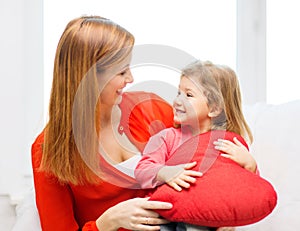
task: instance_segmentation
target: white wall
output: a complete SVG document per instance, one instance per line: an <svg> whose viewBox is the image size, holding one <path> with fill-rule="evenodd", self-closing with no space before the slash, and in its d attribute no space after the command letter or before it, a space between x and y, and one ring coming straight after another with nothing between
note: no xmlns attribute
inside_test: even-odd
<svg viewBox="0 0 300 231"><path fill-rule="evenodd" d="M245 103L250 104L266 100L266 89L276 77L278 82L283 84L268 90L275 96L281 91L282 85L290 94L280 93L286 96L297 92L297 59L292 54L300 48L296 40L299 36L293 32L296 25L297 8L292 0L289 0L287 5L280 0L237 0L237 16L235 7L228 11L223 10L235 1L213 0L194 0L187 3L180 0L154 0L148 5L137 0L133 0L129 6L127 1L87 0L83 5L81 0L60 0L44 1L46 11L43 11L43 0L16 0L8 1L0 0L0 23L1 27L0 46L0 59L1 63L0 74L2 82L0 86L0 104L1 108L0 121L0 194L17 191L24 188L23 177L31 174L30 149L33 140L44 125L44 110L47 106L51 81L52 68L55 49L60 35L65 25L71 18L86 14L96 14L105 16L114 20L130 30L136 36L137 44L153 43L170 45L183 50L198 58L214 60L214 62L227 64L238 71ZM268 44L278 35L287 33L287 37L279 38L273 45L269 45L266 53L266 11L274 16L268 23L270 32L276 32L274 36L267 40ZM290 13L290 17L280 18L285 20L283 25L273 22L274 17L280 13ZM238 20L237 33L231 24L227 31L223 18L233 21ZM271 76L266 83L266 58L268 61L268 71ZM233 39L226 41L228 33L233 35ZM282 81L291 75L294 79L290 81ZM237 66L235 66L235 52L237 52ZM48 59L44 67L43 57ZM285 72L293 67L293 72ZM276 61L275 67L270 64ZM159 73L163 70L152 70ZM282 5L282 11L277 11ZM294 99L300 97L294 94ZM139 10L134 9L134 4ZM142 75L136 70L137 75Z"/></svg>
<svg viewBox="0 0 300 231"><path fill-rule="evenodd" d="M52 0L50 1L44 1L45 49L45 105L48 104L49 93L51 84L54 54L60 36L68 21L76 17L83 15L99 15L110 19L116 22L134 34L136 41L136 45L149 44L155 44L172 46L185 52L198 59L206 60L210 60L216 63L226 64L236 70L236 0L190 0L186 2L181 0L156 0L148 1L132 0L128 1L120 0L86 0L83 5L81 0ZM151 67L144 65L143 66L132 70L135 78L134 84L149 80L158 79L162 81L172 81L177 87L179 79L179 74L165 67ZM176 93L170 96L175 97Z"/></svg>
<svg viewBox="0 0 300 231"><path fill-rule="evenodd" d="M20 0L6 1L0 0L0 26L1 30L0 43L0 60L1 64L0 73L1 78L0 91L0 106L1 104L0 129L0 194L14 193L22 191L28 182L24 181L24 176L31 174L30 146L37 133L41 128L43 117L43 30L43 20L42 1L38 0Z"/></svg>

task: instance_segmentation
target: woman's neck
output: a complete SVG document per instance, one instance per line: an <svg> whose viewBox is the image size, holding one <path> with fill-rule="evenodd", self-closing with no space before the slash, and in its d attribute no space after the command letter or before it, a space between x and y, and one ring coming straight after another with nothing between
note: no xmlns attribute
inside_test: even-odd
<svg viewBox="0 0 300 231"><path fill-rule="evenodd" d="M109 126L115 126L119 125L121 116L121 111L118 105L115 105L112 107L101 106L100 111L100 132L101 130L101 129L106 128Z"/></svg>

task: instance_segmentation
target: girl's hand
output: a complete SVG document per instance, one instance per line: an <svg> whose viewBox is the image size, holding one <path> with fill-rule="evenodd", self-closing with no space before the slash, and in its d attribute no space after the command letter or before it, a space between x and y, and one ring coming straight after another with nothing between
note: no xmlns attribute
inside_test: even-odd
<svg viewBox="0 0 300 231"><path fill-rule="evenodd" d="M233 138L234 143L228 140L220 139L214 142L215 148L216 149L225 152L220 155L226 158L228 158L236 162L242 167L250 171L255 173L257 168L257 165L255 160L253 157L244 145L235 137Z"/></svg>
<svg viewBox="0 0 300 231"><path fill-rule="evenodd" d="M168 221L159 217L159 214L153 211L155 209L168 209L172 208L172 204L166 202L152 201L148 201L148 198L134 198L120 203L110 208L97 219L96 224L99 230L111 231L115 231L122 227L123 228L131 230L149 231L160 230L160 226L158 225L169 223Z"/></svg>
<svg viewBox="0 0 300 231"><path fill-rule="evenodd" d="M175 190L180 191L184 188L189 188L191 183L195 183L196 179L196 177L200 177L204 174L198 171L188 170L194 167L197 163L195 162L191 162L193 163L184 164L173 166L166 166L162 167L158 173L157 178L159 180L165 182L170 186L174 188Z"/></svg>

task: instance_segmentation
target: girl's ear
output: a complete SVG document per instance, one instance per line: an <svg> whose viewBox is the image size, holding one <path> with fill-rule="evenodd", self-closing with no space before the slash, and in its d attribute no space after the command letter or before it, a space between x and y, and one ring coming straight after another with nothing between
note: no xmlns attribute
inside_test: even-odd
<svg viewBox="0 0 300 231"><path fill-rule="evenodd" d="M221 108L217 106L213 106L208 114L209 117L214 118L212 117L217 117L222 111L222 109Z"/></svg>

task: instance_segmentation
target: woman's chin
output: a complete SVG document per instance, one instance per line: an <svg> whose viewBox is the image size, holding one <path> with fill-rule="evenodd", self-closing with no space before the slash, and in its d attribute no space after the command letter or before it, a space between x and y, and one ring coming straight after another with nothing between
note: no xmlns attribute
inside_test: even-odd
<svg viewBox="0 0 300 231"><path fill-rule="evenodd" d="M119 95L115 100L115 105L117 105L121 103L122 101L122 95Z"/></svg>

